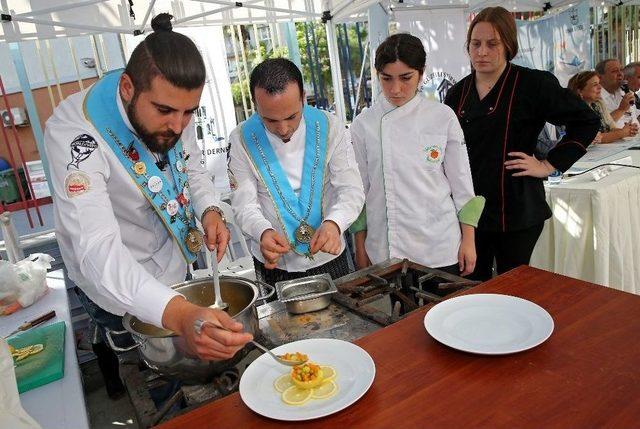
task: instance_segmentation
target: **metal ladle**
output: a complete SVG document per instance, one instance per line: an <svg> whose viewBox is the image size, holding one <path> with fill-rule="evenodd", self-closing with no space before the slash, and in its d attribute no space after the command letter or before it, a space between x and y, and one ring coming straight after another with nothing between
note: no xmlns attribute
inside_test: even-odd
<svg viewBox="0 0 640 429"><path fill-rule="evenodd" d="M266 353L279 363L286 366L295 366L300 365L306 362L306 360L302 361L297 361L285 359L280 356L276 355L264 346L260 344L255 341L251 340L250 342L254 345L261 350ZM194 324L194 327L196 334L200 335L204 326L209 325L222 330L230 332L234 332L227 328L221 326L214 322L197 319Z"/></svg>
<svg viewBox="0 0 640 429"><path fill-rule="evenodd" d="M208 308L223 310L228 310L229 305L222 300L220 288L218 267L217 254L212 257L212 253L207 250L206 255L208 266L211 267L214 285L215 302Z"/></svg>

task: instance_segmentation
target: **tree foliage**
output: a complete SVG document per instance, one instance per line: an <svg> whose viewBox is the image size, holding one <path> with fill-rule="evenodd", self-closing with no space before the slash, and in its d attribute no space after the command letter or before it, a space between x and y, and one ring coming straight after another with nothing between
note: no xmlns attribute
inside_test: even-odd
<svg viewBox="0 0 640 429"><path fill-rule="evenodd" d="M320 92L320 83L322 83L322 93L327 98L329 105L333 103L334 98L328 47L325 25L319 22L307 23L297 22L295 26L298 45L301 58L303 78L308 89L309 95L313 95L313 82L315 77L316 91ZM246 105L250 106L250 97L248 79L246 78L254 67L264 59L282 57L289 58L289 52L287 47L274 47L271 40L259 40L257 48L252 48L249 34L253 35L253 31L247 26L242 26L241 34L249 70L245 73L240 47L236 44L239 60L236 66L237 73L232 79L232 93L235 106L242 106L242 97L241 84L244 91ZM350 23L347 27L347 34L350 56L350 64L345 63L345 49L340 54L341 66L343 74L343 85L347 85L346 73L358 80L362 64L362 58L355 25ZM360 24L361 43L363 48L367 37L366 24ZM229 42L232 34L229 27L225 27L225 33ZM343 26L339 30L343 32Z"/></svg>

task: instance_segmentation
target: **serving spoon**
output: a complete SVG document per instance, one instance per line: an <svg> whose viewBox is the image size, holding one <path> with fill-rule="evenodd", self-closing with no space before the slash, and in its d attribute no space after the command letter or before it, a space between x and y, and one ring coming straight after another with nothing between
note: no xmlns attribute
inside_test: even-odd
<svg viewBox="0 0 640 429"><path fill-rule="evenodd" d="M251 343L261 350L266 353L279 363L286 366L296 366L305 363L308 359L300 361L292 360L285 359L280 356L276 355L267 348L260 344L255 341L251 340ZM209 325L218 329L230 332L234 332L227 328L221 326L216 323L209 321L205 321L201 319L197 319L194 323L194 327L196 334L200 335L204 326Z"/></svg>
<svg viewBox="0 0 640 429"><path fill-rule="evenodd" d="M228 304L222 300L220 288L218 267L217 254L212 257L212 252L207 251L205 252L207 258L208 266L211 267L214 285L214 290L215 300L213 304L209 306L210 308L228 311Z"/></svg>

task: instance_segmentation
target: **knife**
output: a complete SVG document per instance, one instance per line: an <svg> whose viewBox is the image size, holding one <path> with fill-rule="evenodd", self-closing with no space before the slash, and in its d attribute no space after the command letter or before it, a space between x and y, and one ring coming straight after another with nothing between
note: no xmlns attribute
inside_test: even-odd
<svg viewBox="0 0 640 429"><path fill-rule="evenodd" d="M50 320L56 316L56 311L51 311L34 319L30 321L26 322L21 325L15 330L9 334L4 337L6 338L11 337L17 333L22 332L39 325L46 321Z"/></svg>

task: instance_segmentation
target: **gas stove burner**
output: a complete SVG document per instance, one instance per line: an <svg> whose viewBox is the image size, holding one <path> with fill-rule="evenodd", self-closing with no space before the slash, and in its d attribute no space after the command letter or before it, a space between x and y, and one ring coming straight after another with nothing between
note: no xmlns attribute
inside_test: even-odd
<svg viewBox="0 0 640 429"><path fill-rule="evenodd" d="M145 366L138 357L137 351L133 350L119 355L120 369L120 375L127 389L140 428L150 428L173 417L178 414L197 407L206 402L219 399L238 391L241 372L240 365L228 369L216 376L208 383L196 385L183 385L164 403L158 407L151 398L151 390L163 385L170 383Z"/></svg>
<svg viewBox="0 0 640 429"><path fill-rule="evenodd" d="M422 306L442 301L447 295L467 289L479 283L435 269L423 266L405 259L391 259L337 279L335 283L340 293L334 296L334 300L353 311L358 313L385 326L395 322ZM386 312L371 304L382 300L388 297L390 301L390 310Z"/></svg>
<svg viewBox="0 0 640 429"><path fill-rule="evenodd" d="M240 377L240 373L239 369L234 367L226 370L222 373L212 379L210 383L198 385L182 386L181 390L184 394L185 400L188 406L194 406L212 400L219 399L237 391L239 386Z"/></svg>

